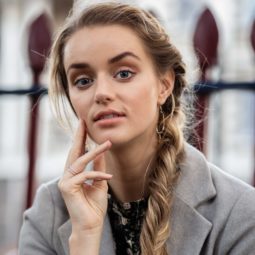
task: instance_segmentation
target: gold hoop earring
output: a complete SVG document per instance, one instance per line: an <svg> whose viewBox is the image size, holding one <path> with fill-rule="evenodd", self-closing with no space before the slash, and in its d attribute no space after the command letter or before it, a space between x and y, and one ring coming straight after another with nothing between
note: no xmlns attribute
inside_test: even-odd
<svg viewBox="0 0 255 255"><path fill-rule="evenodd" d="M163 111L163 110L161 105L159 108L159 122L156 128L156 132L159 137L159 139L161 139L163 134L165 130L164 120L165 120L164 112Z"/></svg>
<svg viewBox="0 0 255 255"><path fill-rule="evenodd" d="M169 116L171 120L172 116L173 117L175 109L175 99L173 93L171 95L171 112Z"/></svg>

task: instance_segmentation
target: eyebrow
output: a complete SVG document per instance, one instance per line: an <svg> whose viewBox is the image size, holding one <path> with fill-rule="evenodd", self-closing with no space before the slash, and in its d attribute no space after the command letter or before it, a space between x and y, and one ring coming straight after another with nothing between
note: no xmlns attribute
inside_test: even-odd
<svg viewBox="0 0 255 255"><path fill-rule="evenodd" d="M71 64L68 68L66 72L68 75L68 73L70 70L71 69L83 69L90 68L90 65L86 63L75 63Z"/></svg>
<svg viewBox="0 0 255 255"><path fill-rule="evenodd" d="M121 53L114 57L108 60L108 63L111 64L115 63L123 59L123 58L131 56L132 57L137 58L135 59L140 60L140 58L138 56L131 52L128 51L126 52Z"/></svg>
<svg viewBox="0 0 255 255"><path fill-rule="evenodd" d="M127 51L128 52L124 52L119 54L108 60L109 65L110 64L113 64L122 60L123 58L128 57L132 57L138 59L136 60L141 60L138 56L131 52ZM90 68L90 65L86 63L74 63L70 65L67 70L67 74L70 70L71 69L83 69Z"/></svg>

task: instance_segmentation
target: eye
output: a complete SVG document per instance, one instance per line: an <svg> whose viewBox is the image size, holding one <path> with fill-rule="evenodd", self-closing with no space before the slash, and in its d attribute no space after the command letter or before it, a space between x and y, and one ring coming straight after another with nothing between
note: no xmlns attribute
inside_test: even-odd
<svg viewBox="0 0 255 255"><path fill-rule="evenodd" d="M129 70L122 70L118 72L117 73L114 77L122 80L126 80L132 78L135 73Z"/></svg>
<svg viewBox="0 0 255 255"><path fill-rule="evenodd" d="M74 85L80 88L85 88L89 86L93 83L93 79L87 78L83 77L85 78L80 78L76 80L75 79Z"/></svg>

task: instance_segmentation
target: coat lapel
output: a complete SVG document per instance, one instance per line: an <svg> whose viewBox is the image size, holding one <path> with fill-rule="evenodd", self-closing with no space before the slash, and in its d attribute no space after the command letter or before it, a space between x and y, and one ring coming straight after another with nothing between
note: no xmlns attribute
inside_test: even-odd
<svg viewBox="0 0 255 255"><path fill-rule="evenodd" d="M64 254L62 255L69 255L69 244L68 246L69 240L69 236L70 238L72 228L70 219L69 219L62 225L58 228L58 233L64 252Z"/></svg>
<svg viewBox="0 0 255 255"><path fill-rule="evenodd" d="M105 218L103 231L100 249L100 255L111 255L115 254L115 245L112 234L109 218L107 215ZM69 242L68 240L71 234L71 230L72 228L70 219L63 224L63 225L59 227L58 232L59 237L64 251L64 255L69 255L69 248L68 244Z"/></svg>
<svg viewBox="0 0 255 255"><path fill-rule="evenodd" d="M197 255L200 254L206 239L212 228L212 223L205 218L200 212L199 207L216 196L216 191L211 176L207 161L202 154L186 143L185 151L186 155L184 161L180 166L181 170L181 174L175 193L171 221L171 233L167 244L170 254L182 255L191 254Z"/></svg>
<svg viewBox="0 0 255 255"><path fill-rule="evenodd" d="M182 200L180 198L176 197L174 204L172 216L171 221L171 232L170 237L168 240L167 247L170 254L181 255L185 255L189 254L196 255L200 254L202 248L206 238L208 235L213 225L201 215Z"/></svg>
<svg viewBox="0 0 255 255"><path fill-rule="evenodd" d="M104 226L103 230L101 243L100 250L100 255L114 255L115 253L115 244L112 233L109 217L110 216L106 215L104 223Z"/></svg>

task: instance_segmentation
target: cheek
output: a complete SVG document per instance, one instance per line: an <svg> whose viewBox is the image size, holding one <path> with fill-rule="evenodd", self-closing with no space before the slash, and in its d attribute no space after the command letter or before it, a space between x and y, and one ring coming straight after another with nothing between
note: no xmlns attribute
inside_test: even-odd
<svg viewBox="0 0 255 255"><path fill-rule="evenodd" d="M136 116L136 120L139 123L151 122L152 121L156 118L157 106L157 95L156 90L151 87L151 84L144 84L147 85L140 89L135 91L132 98L130 98L130 103L132 106L132 111L135 115L133 116Z"/></svg>
<svg viewBox="0 0 255 255"><path fill-rule="evenodd" d="M84 119L82 120L86 121L88 113L87 109L89 109L88 104L86 98L84 98L84 96L79 95L72 93L70 93L70 99L73 107L78 117L79 118Z"/></svg>
<svg viewBox="0 0 255 255"><path fill-rule="evenodd" d="M139 104L141 108L142 109L154 109L157 104L158 97L157 94L156 86L153 82L153 84L148 83L142 88L136 91L136 96L135 96L138 105Z"/></svg>

